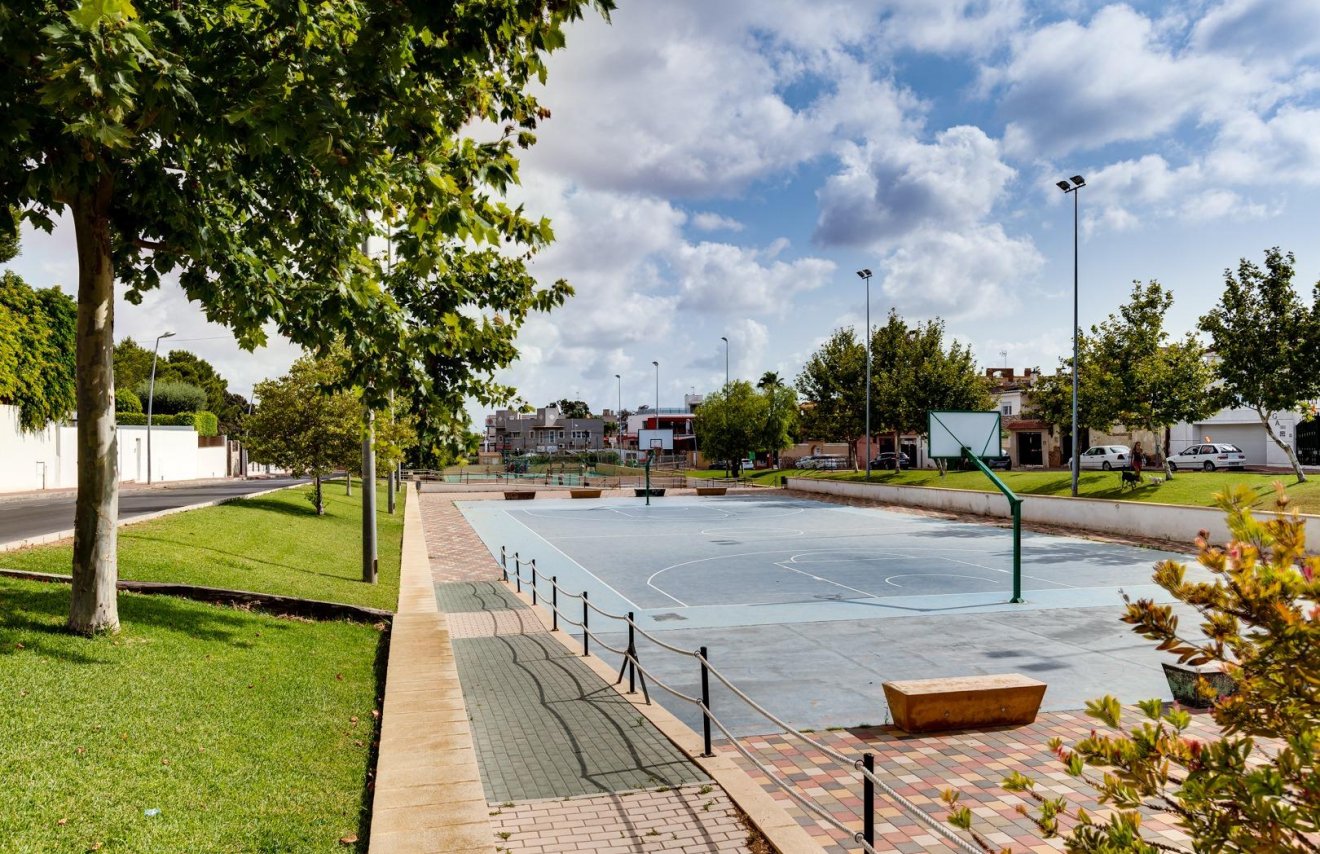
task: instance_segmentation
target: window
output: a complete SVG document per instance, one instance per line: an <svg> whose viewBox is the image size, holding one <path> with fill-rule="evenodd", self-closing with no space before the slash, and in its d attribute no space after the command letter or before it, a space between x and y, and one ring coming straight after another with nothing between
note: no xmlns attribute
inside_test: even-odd
<svg viewBox="0 0 1320 854"><path fill-rule="evenodd" d="M1013 413L1013 409L1012 404L1002 404L1000 408L1001 414L1011 416Z"/></svg>

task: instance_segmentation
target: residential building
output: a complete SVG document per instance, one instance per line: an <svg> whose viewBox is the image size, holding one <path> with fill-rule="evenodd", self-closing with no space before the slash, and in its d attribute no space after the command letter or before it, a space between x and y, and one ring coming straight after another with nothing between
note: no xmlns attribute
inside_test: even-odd
<svg viewBox="0 0 1320 854"><path fill-rule="evenodd" d="M513 455L525 453L556 453L600 449L606 446L604 439L604 425L606 421L616 421L616 415L608 409L598 417L582 418L563 418L557 405L552 404L530 412L502 409L487 416L481 451L488 454Z"/></svg>

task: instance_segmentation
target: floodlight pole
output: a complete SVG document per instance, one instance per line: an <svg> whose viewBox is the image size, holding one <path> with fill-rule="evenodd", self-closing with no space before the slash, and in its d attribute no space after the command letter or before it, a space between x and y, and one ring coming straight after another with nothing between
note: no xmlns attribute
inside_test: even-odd
<svg viewBox="0 0 1320 854"><path fill-rule="evenodd" d="M156 338L154 347L147 408L146 434L147 456L147 481L149 486L152 482L152 445L151 438L154 402L154 386L159 346L160 340L176 335L171 331L167 331Z"/></svg>
<svg viewBox="0 0 1320 854"><path fill-rule="evenodd" d="M870 480L872 455L871 442L871 407L870 403L871 389L871 334L869 288L869 284L872 273L869 269L864 269L857 272L858 276L864 279L866 283L866 326L865 335L866 357L865 420L866 442L866 480ZM899 456L895 455L895 465L898 469Z"/></svg>
<svg viewBox="0 0 1320 854"><path fill-rule="evenodd" d="M1079 361L1078 272L1079 245L1078 240L1078 192L1085 184L1084 178L1077 174L1068 181L1060 181L1056 184L1063 192L1072 194L1074 201L1074 294L1072 384L1071 473L1071 496L1078 497L1079 463L1078 394Z"/></svg>
<svg viewBox="0 0 1320 854"><path fill-rule="evenodd" d="M725 343L726 355L725 392L727 395L729 383L729 348L730 350L729 339L725 336L721 336L721 340Z"/></svg>

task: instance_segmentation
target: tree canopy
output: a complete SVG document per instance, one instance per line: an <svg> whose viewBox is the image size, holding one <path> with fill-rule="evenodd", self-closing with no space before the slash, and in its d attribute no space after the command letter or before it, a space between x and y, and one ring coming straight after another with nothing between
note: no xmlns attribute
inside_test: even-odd
<svg viewBox="0 0 1320 854"><path fill-rule="evenodd" d="M865 347L850 326L836 330L810 357L799 374L796 385L804 401L802 416L802 430L813 436L826 439L842 439L848 443L850 460L854 458L856 439L865 435L865 387L866 355Z"/></svg>
<svg viewBox="0 0 1320 854"><path fill-rule="evenodd" d="M53 421L62 420L70 415L75 405L74 342L76 307L72 299L56 288L33 289L14 273L7 271L0 273L0 402L17 407L20 428L26 431L38 431Z"/></svg>
<svg viewBox="0 0 1320 854"><path fill-rule="evenodd" d="M1313 288L1310 305L1305 304L1294 288L1295 257L1274 247L1266 251L1264 269L1243 257L1235 274L1231 268L1224 271L1225 287L1218 305L1200 319L1199 328L1210 336L1216 376L1220 381L1210 393L1217 406L1246 407L1255 412L1271 440L1286 453L1298 481L1306 480L1293 447L1276 434L1272 418L1280 412L1300 410L1305 403L1320 395L1320 371L1316 365L1320 352L1320 283Z"/></svg>
<svg viewBox="0 0 1320 854"><path fill-rule="evenodd" d="M0 202L18 206L27 220L49 230L56 212L69 211L79 246L78 415L80 457L70 627L83 633L118 627L114 596L117 489L111 349L116 281L123 283L132 302L171 274L210 320L229 327L244 347L262 344L268 327L319 355L340 343L348 353L346 385L361 388L367 405L378 410L396 390L428 431L465 432L464 399L497 405L512 395L492 375L517 355L512 340L529 312L551 309L571 293L565 282L542 289L524 270L525 258L552 237L549 225L500 198L517 178L516 148L532 145L537 124L549 115L528 90L546 77L545 54L564 46L563 26L591 6L608 15L613 0L471 0L461 3L379 0L292 4L205 0L183 4L151 0L38 0L0 8ZM392 237L392 264L362 249L387 231Z"/></svg>
<svg viewBox="0 0 1320 854"><path fill-rule="evenodd" d="M1106 430L1114 425L1156 431L1176 423L1203 419L1219 408L1208 390L1214 377L1205 359L1205 349L1192 333L1172 341L1163 323L1173 300L1172 294L1155 280L1145 283L1134 281L1129 299L1117 312L1079 338L1078 417L1079 428ZM1032 388L1031 407L1036 416L1067 430L1071 428L1071 357L1061 359L1059 370L1053 375L1042 376Z"/></svg>
<svg viewBox="0 0 1320 854"><path fill-rule="evenodd" d="M570 400L565 398L559 400L555 405L559 407L560 416L567 419L584 419L593 417L589 407L586 402L579 400Z"/></svg>
<svg viewBox="0 0 1320 854"><path fill-rule="evenodd" d="M735 476L741 461L751 453L761 451L776 452L791 445L791 432L797 417L796 395L792 390L781 387L769 387L757 391L749 381L737 380L706 396L695 415L695 430L702 453L709 460L724 460L729 462Z"/></svg>

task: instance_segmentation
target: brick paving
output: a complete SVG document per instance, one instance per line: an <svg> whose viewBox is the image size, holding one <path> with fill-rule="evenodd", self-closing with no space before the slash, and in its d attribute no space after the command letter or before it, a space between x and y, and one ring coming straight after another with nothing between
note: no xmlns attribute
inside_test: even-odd
<svg viewBox="0 0 1320 854"><path fill-rule="evenodd" d="M1067 775L1047 744L1052 737L1060 737L1067 746L1086 736L1098 723L1081 712L1044 712L1030 726L918 736L905 734L891 726L813 733L810 737L850 757L873 752L878 773L900 793L941 821L947 814L939 792L952 786L977 818L973 825L995 849L1010 847L1016 852L1062 852L1061 842L1039 838L1029 819L1018 813L1019 806L1033 806L1031 799L1001 789L1000 782L1012 770L1036 779L1038 792L1045 797L1062 796L1096 814L1100 812L1086 785ZM861 830L862 791L858 775L793 737L778 734L740 739L747 750L848 827ZM947 853L949 846L877 792L876 817L877 848L906 854ZM829 851L856 851L842 834L796 804L763 773L739 754L737 761ZM1151 840L1186 848L1187 837L1167 814L1149 814L1143 826ZM1195 713L1187 735L1202 739L1215 738L1217 731L1208 714ZM1124 721L1129 724L1142 714L1135 707L1125 713ZM717 749L737 755L737 751L727 744Z"/></svg>
<svg viewBox="0 0 1320 854"><path fill-rule="evenodd" d="M531 801L493 809L491 820L496 830L497 850L527 854L558 851L589 851L593 854L649 854L653 852L673 852L677 854L706 854L710 852L741 852L747 850L747 832L740 824L734 806L720 788L705 784L686 786L665 791L624 792L565 799Z"/></svg>
<svg viewBox="0 0 1320 854"><path fill-rule="evenodd" d="M683 853L747 851L748 831L725 793L581 660L550 635L529 608L498 581L500 568L452 502L475 499L477 494L422 494L420 500L437 602L446 616L494 833L496 850L534 854L557 852L679 852Z"/></svg>

